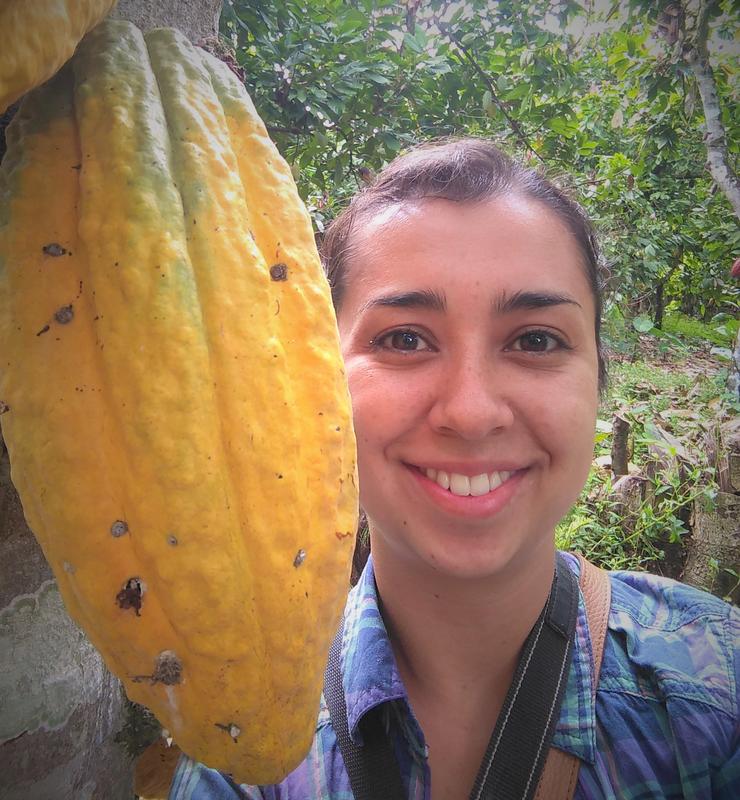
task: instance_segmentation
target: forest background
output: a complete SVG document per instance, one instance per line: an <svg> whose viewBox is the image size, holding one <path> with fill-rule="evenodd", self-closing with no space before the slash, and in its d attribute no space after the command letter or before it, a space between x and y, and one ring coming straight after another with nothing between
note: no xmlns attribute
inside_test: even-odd
<svg viewBox="0 0 740 800"><path fill-rule="evenodd" d="M737 327L740 279L731 277L732 262L740 253L740 184L737 177L739 11L729 0L702 2L506 1L281 0L270 3L226 0L221 18L222 48L243 80L278 147L289 162L320 239L326 225L375 172L407 146L436 136L468 134L490 137L515 157L555 178L577 197L597 225L606 271L605 339L610 358L610 387L601 406L595 465L579 504L558 529L558 542L612 568L645 568L690 581L737 601L740 582L740 537L737 499L738 393L728 378Z"/></svg>

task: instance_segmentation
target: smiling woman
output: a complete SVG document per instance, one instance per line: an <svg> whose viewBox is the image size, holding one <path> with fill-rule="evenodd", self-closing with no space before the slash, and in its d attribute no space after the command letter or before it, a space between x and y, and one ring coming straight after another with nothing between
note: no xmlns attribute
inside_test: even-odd
<svg viewBox="0 0 740 800"><path fill-rule="evenodd" d="M555 553L553 530L582 490L591 462L599 390L606 378L600 338L600 262L591 228L578 206L553 184L514 163L487 142L467 139L420 146L392 163L328 230L323 253L332 288L357 434L361 503L369 523L372 554L347 602L342 635L336 641L311 751L302 765L276 786L239 788L218 773L183 758L173 785L172 798L430 798L535 797L547 747L570 755L575 766L557 794L540 786L538 798L727 798L740 796L740 759L737 752L736 647L740 630L737 611L714 597L644 573L612 573L603 579L612 596L600 680L598 629L574 580L587 568L572 555ZM375 723L386 754L362 788L354 771L372 747ZM522 711L529 679L547 714L539 723ZM542 651L547 625L559 631L564 642L557 658Z"/></svg>
<svg viewBox="0 0 740 800"><path fill-rule="evenodd" d="M594 304L576 240L556 215L539 202L512 195L471 203L431 198L397 204L367 221L356 232L337 319L352 397L355 428L362 441L358 454L362 503L370 519L377 578L383 599L398 584L408 588L407 578L486 577L502 571L531 603L528 631L545 602L553 567L553 528L579 495L591 463L597 403L598 359L594 328ZM427 469L442 473L441 481L428 477ZM388 588L383 591L381 575L388 575Z"/></svg>

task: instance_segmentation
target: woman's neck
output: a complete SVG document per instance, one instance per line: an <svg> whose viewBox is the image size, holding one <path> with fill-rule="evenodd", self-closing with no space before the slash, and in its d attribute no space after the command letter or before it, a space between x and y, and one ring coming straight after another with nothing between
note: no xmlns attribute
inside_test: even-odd
<svg viewBox="0 0 740 800"><path fill-rule="evenodd" d="M545 604L550 590L554 568L554 549L544 550L538 559L528 558L526 564L511 566L494 576L473 580L442 576L423 566L415 566L384 550L383 543L373 544L373 561L381 608L402 678L410 694L434 696L441 702L463 702L474 704L486 697L503 697L508 689L522 646Z"/></svg>

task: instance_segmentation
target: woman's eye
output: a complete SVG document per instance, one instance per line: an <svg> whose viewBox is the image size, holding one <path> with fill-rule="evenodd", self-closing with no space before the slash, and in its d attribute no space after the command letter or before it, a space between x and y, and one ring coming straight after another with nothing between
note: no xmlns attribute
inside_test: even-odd
<svg viewBox="0 0 740 800"><path fill-rule="evenodd" d="M373 345L387 350L407 352L413 352L429 350L431 349L425 339L419 334L412 330L395 330L373 340Z"/></svg>
<svg viewBox="0 0 740 800"><path fill-rule="evenodd" d="M546 331L538 330L533 330L520 335L515 341L512 349L527 352L542 353L565 347L564 342L558 337Z"/></svg>

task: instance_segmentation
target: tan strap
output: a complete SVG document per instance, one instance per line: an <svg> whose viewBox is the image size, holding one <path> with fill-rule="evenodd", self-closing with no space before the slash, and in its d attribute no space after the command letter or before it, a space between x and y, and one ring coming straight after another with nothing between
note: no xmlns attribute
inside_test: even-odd
<svg viewBox="0 0 740 800"><path fill-rule="evenodd" d="M608 573L587 561L581 554L576 554L580 565L580 575L579 584L583 594L593 655L593 676L592 689L594 700L598 683L606 635L611 596L611 589ZM535 800L571 800L575 792L580 765L580 761L577 757L551 746L543 769L535 796Z"/></svg>

